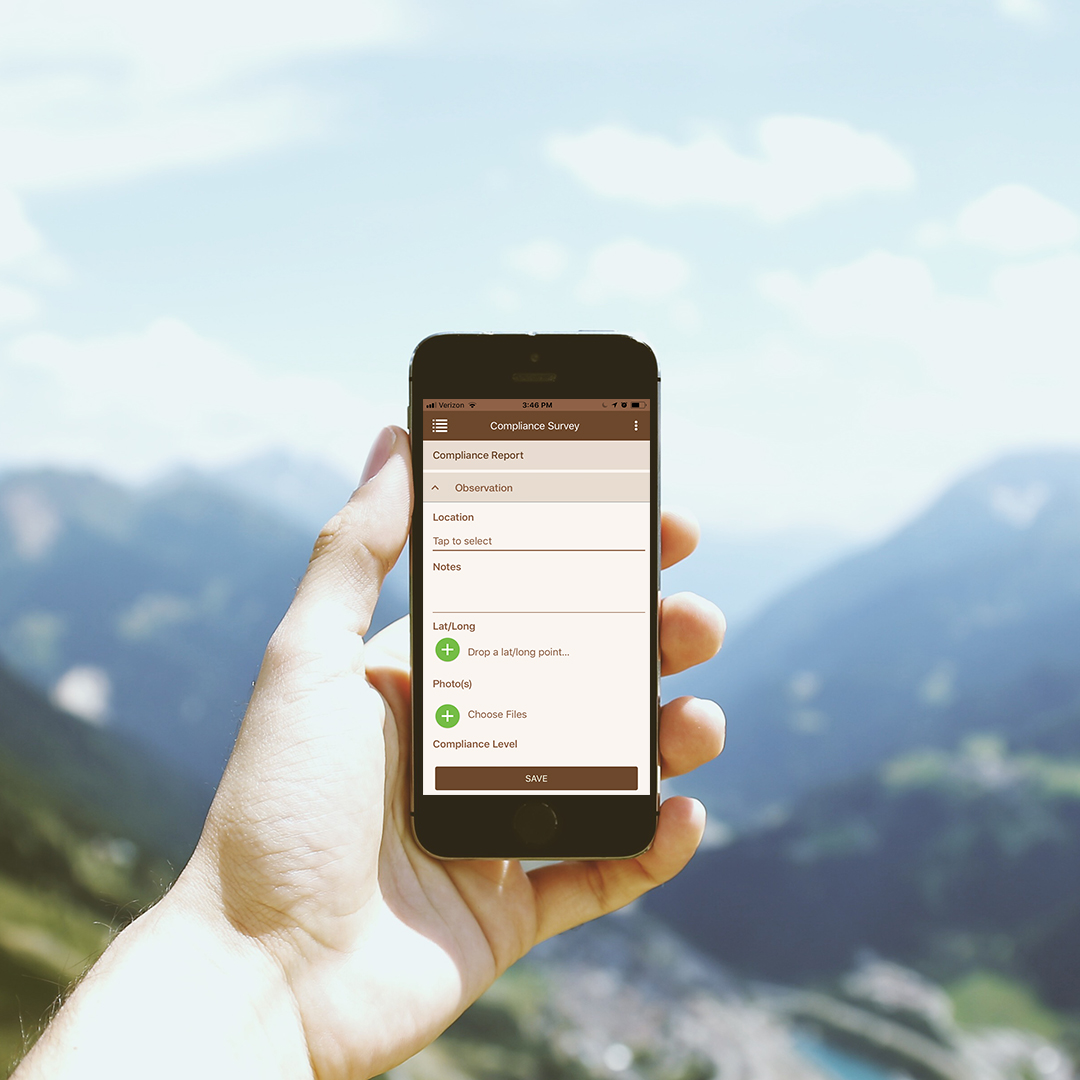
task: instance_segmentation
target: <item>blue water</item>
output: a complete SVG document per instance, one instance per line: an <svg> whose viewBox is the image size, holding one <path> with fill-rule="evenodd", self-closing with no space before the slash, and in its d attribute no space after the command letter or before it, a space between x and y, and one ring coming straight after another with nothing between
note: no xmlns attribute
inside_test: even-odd
<svg viewBox="0 0 1080 1080"><path fill-rule="evenodd" d="M828 1076L840 1080L899 1080L904 1074L889 1070L844 1051L840 1050L805 1032L800 1032L795 1037L796 1047L802 1056Z"/></svg>

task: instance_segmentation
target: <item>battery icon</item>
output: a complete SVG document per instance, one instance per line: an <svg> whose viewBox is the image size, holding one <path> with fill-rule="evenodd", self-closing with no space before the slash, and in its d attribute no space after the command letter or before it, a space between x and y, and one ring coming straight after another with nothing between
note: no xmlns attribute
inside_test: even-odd
<svg viewBox="0 0 1080 1080"><path fill-rule="evenodd" d="M640 407L640 402L636 401L632 402L631 403L631 408L635 408L635 409Z"/></svg>

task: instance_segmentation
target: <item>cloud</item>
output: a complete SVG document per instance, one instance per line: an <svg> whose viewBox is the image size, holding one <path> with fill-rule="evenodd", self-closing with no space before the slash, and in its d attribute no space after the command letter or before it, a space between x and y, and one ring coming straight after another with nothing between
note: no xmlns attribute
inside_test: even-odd
<svg viewBox="0 0 1080 1080"><path fill-rule="evenodd" d="M1080 220L1075 213L1031 188L1018 184L1008 184L997 187L968 205L960 212L956 225L956 235L964 241L1002 254L1023 255L1070 245L1080 237Z"/></svg>
<svg viewBox="0 0 1080 1080"><path fill-rule="evenodd" d="M319 133L326 125L326 113L318 101L294 87L266 88L256 92L234 93L216 100L140 96L130 87L103 87L91 81L67 79L51 81L35 80L35 85L21 87L26 105L16 116L11 108L0 113L0 139L6 150L0 165L0 182L22 191L70 189L92 184L136 178L157 172L241 157Z"/></svg>
<svg viewBox="0 0 1080 1080"><path fill-rule="evenodd" d="M953 478L1011 450L1077 445L1075 403L1080 397L1080 306L1080 254L1066 253L1001 266L980 286L965 292L946 284L923 259L877 250L860 258L810 274L772 273L759 278L761 293L790 317L772 317L770 330L747 345L719 345L693 360L665 364L666 410L679 421L667 424L664 484L671 500L697 506L715 528L748 532L815 525L867 538L883 535L923 508L928 498Z"/></svg>
<svg viewBox="0 0 1080 1080"><path fill-rule="evenodd" d="M512 268L535 281L550 282L561 277L569 265L570 255L564 246L551 240L537 240L509 250L506 256L506 262Z"/></svg>
<svg viewBox="0 0 1080 1080"><path fill-rule="evenodd" d="M998 452L1002 446L1060 441L1076 443L1075 402L1080 395L1080 369L1074 359L1080 351L1080 255L1064 254L998 268L985 290L970 295L943 289L922 260L877 251L844 266L824 270L806 281L788 273L769 274L759 281L763 293L790 313L798 327L817 337L856 344L862 366L893 367L905 374L890 406L913 417L933 414L940 441ZM917 452L929 452L930 442Z"/></svg>
<svg viewBox="0 0 1080 1080"><path fill-rule="evenodd" d="M546 144L549 157L595 194L658 207L691 206L720 206L750 210L765 221L779 222L867 192L900 192L913 186L915 172L903 154L879 135L861 132L842 122L802 116L771 116L757 127L758 154L742 154L716 133L705 133L680 146L662 137L615 126L598 127L579 135L555 135Z"/></svg>
<svg viewBox="0 0 1080 1080"><path fill-rule="evenodd" d="M920 323L935 302L935 286L929 269L918 259L877 251L842 267L825 269L808 283L790 272L763 273L758 282L762 294L784 308L814 333L833 336L905 337L913 325Z"/></svg>
<svg viewBox="0 0 1080 1080"><path fill-rule="evenodd" d="M7 285L0 283L0 327L5 327L32 320L37 317L40 312L40 304L36 296L24 289Z"/></svg>
<svg viewBox="0 0 1080 1080"><path fill-rule="evenodd" d="M996 6L999 13L1007 19L1031 25L1041 25L1046 22L1049 16L1049 10L1044 0L996 0Z"/></svg>
<svg viewBox="0 0 1080 1080"><path fill-rule="evenodd" d="M715 528L746 531L818 525L869 538L901 525L951 479L1011 450L1077 445L1075 402L1080 399L1080 304L1080 254L1069 252L1001 265L976 286L963 290L951 285L924 260L881 249L810 274L771 273L757 281L762 293L790 318L772 318L770 331L745 346L717 346L691 363L665 364L666 409L679 423L666 425L665 486L670 499L698 506Z"/></svg>
<svg viewBox="0 0 1080 1080"><path fill-rule="evenodd" d="M671 297L680 291L690 278L690 267L678 253L655 248L632 238L607 244L595 250L589 260L586 274L577 289L578 298L587 303L594 304L612 300L625 300L651 302Z"/></svg>
<svg viewBox="0 0 1080 1080"><path fill-rule="evenodd" d="M0 267L5 269L43 253L45 245L42 236L27 217L21 202L14 192L0 187Z"/></svg>
<svg viewBox="0 0 1080 1080"><path fill-rule="evenodd" d="M237 157L318 133L329 120L326 102L294 84L287 69L303 61L391 46L414 31L404 3L387 0L314 0L301 6L280 0L193 0L184 4L147 4L134 0L42 0L5 5L0 21L0 144L6 149L0 163L0 182L21 190L69 187L136 176L163 169Z"/></svg>
<svg viewBox="0 0 1080 1080"><path fill-rule="evenodd" d="M1074 300L1080 293L1080 255L1065 254L999 268L991 277L988 290L981 296L942 291L927 264L920 259L877 251L845 265L822 271L807 281L785 271L763 275L758 282L763 294L787 310L801 325L819 335L837 338L859 338L909 346L946 365L940 370L965 370L989 379L995 361L1009 362L1015 371L1028 376L1041 369L1059 374L1075 370L1080 382L1080 370L1071 359L1080 348L1080 309Z"/></svg>
<svg viewBox="0 0 1080 1080"><path fill-rule="evenodd" d="M47 281L61 279L67 272L61 260L47 250L44 239L26 215L22 202L15 193L0 185L0 270L16 276ZM0 281L0 328L6 328L35 319L40 314L41 306L38 296L23 288Z"/></svg>
<svg viewBox="0 0 1080 1080"><path fill-rule="evenodd" d="M211 465L237 460L279 445L358 471L377 427L382 404L348 385L320 377L271 373L217 342L203 337L177 319L159 319L141 332L78 340L44 332L27 334L13 341L0 357L0 398L5 404L5 420L0 429L0 460L9 463L48 463L95 469L130 480L142 480L180 462Z"/></svg>
<svg viewBox="0 0 1080 1080"><path fill-rule="evenodd" d="M53 63L64 67L112 66L111 77L127 74L145 88L200 91L227 83L239 77L308 59L345 54L404 41L413 33L413 19L404 3L391 0L308 0L302 5L282 0L187 0L182 4L147 4L140 0L37 0L5 4L0 42L0 61Z"/></svg>

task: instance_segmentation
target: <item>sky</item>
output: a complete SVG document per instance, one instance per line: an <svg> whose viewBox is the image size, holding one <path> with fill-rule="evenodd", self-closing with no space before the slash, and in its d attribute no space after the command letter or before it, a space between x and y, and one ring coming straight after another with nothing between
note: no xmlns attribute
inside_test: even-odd
<svg viewBox="0 0 1080 1080"><path fill-rule="evenodd" d="M134 0L0 0L0 469L52 463L142 483L179 465L220 466L281 446L356 476L381 425L404 422L409 357L418 340L437 331L620 330L648 340L661 362L664 500L692 508L710 530L743 538L815 529L861 541L885 534L917 512L961 474L1013 450L1080 445L1080 190L1078 13L1062 0L672 0L664 5L626 0L206 0L150 5Z"/></svg>

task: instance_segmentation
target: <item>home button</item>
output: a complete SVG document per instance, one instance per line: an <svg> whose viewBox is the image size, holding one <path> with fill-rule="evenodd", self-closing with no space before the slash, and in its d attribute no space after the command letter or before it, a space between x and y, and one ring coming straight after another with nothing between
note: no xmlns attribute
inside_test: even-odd
<svg viewBox="0 0 1080 1080"><path fill-rule="evenodd" d="M516 812L513 819L513 828L518 837L526 844L536 846L541 845L552 839L558 826L557 816L548 804L538 801L530 801L523 804Z"/></svg>

